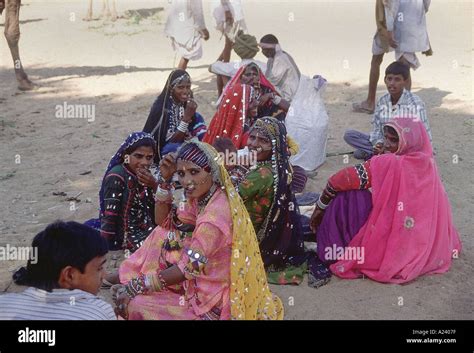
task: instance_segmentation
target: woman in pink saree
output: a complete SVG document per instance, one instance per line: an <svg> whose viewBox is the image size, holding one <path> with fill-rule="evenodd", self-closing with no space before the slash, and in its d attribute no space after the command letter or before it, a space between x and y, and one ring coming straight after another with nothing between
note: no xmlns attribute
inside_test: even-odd
<svg viewBox="0 0 474 353"><path fill-rule="evenodd" d="M120 284L112 287L118 315L130 320L170 320L283 319L283 308L280 299L272 294L269 289L255 232L244 204L235 190L218 154L210 145L196 141L184 143L176 155L168 154L160 162L161 180L157 189L155 215L157 226L140 248L121 264L119 271ZM187 200L174 207L170 181L175 171L183 187Z"/></svg>
<svg viewBox="0 0 474 353"><path fill-rule="evenodd" d="M340 278L352 279L366 276L376 281L386 283L404 283L412 281L421 275L443 273L449 270L453 258L457 258L461 248L461 242L452 220L452 213L448 197L440 178L429 139L422 122L416 118L395 118L384 126L385 137L384 148L386 152L362 164L342 170L331 177L318 202L312 217L312 228L316 229L320 223L329 221L322 217L330 202L339 192L372 189L372 208L365 223L345 247L341 257L335 256L332 260L339 260L330 266L331 271ZM363 254L363 258L350 258L353 253Z"/></svg>

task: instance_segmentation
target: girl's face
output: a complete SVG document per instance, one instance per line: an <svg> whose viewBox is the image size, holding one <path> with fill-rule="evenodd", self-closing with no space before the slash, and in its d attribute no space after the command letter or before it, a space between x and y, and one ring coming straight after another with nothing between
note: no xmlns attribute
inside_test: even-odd
<svg viewBox="0 0 474 353"><path fill-rule="evenodd" d="M247 143L247 145L250 151L255 151L257 154L257 161L264 161L270 159L272 151L272 144L270 140L262 134L258 134L258 130L254 129L250 131Z"/></svg>
<svg viewBox="0 0 474 353"><path fill-rule="evenodd" d="M244 71L241 77L241 83L250 85L255 86L253 85L258 85L260 80L258 70L253 66L248 66Z"/></svg>
<svg viewBox="0 0 474 353"><path fill-rule="evenodd" d="M393 134L393 131L392 131L386 127L384 127L384 152L387 153L395 153L398 151L399 145L399 138L397 133Z"/></svg>
<svg viewBox="0 0 474 353"><path fill-rule="evenodd" d="M176 103L183 103L187 102L191 97L192 99L191 82L188 80L183 80L176 86L172 89L172 96Z"/></svg>
<svg viewBox="0 0 474 353"><path fill-rule="evenodd" d="M128 165L129 170L136 174L138 169L149 169L153 162L154 154L153 148L149 146L141 146L133 151L133 152L124 156L124 164Z"/></svg>
<svg viewBox="0 0 474 353"><path fill-rule="evenodd" d="M178 159L177 164L177 173L179 180L180 184L184 187L184 191L187 198L194 199L201 199L208 193L211 188L213 184L212 175L200 167L191 162Z"/></svg>

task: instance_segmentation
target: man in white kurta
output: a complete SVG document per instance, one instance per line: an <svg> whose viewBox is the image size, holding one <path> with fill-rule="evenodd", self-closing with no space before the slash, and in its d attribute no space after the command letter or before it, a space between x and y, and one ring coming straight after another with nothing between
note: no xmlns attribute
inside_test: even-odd
<svg viewBox="0 0 474 353"><path fill-rule="evenodd" d="M273 35L269 34L262 37L259 44L262 49L262 53L268 58L267 65L267 70L265 73L266 78L273 84L283 98L289 102L291 102L297 91L301 75L300 71L294 60L289 54L282 50L277 38Z"/></svg>
<svg viewBox="0 0 474 353"><path fill-rule="evenodd" d="M376 0L376 17L377 31L372 44L372 59L369 80L369 89L367 99L360 103L353 103L352 107L355 112L373 114L375 105L377 85L384 54L395 50L396 60L404 63L415 70L420 66L418 59L415 53L420 52L428 56L432 54L427 32L426 23L426 13L429 8L431 0ZM411 76L407 81L406 89L411 90Z"/></svg>
<svg viewBox="0 0 474 353"><path fill-rule="evenodd" d="M427 52L431 49L427 31L426 20L426 13L429 8L431 0L392 0L389 8L387 8L386 16L387 30L394 32L394 39L397 44L395 51L396 59L405 63L415 70L420 66L420 62L416 56L415 52Z"/></svg>
<svg viewBox="0 0 474 353"><path fill-rule="evenodd" d="M202 49L201 38L206 40L209 39L209 33L206 27L204 19L202 4L202 0L173 0L170 7L167 20L165 27L165 34L171 39L173 48L181 56L181 60L177 68L185 70L189 60L199 60L202 56Z"/></svg>

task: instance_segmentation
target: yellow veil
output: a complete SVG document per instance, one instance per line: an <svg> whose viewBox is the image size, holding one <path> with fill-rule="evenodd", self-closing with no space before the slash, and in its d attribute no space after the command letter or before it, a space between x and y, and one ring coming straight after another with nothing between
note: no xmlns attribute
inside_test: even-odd
<svg viewBox="0 0 474 353"><path fill-rule="evenodd" d="M278 297L270 292L255 232L248 213L239 195L234 188L230 178L224 166L222 158L214 148L207 143L192 141L195 145L205 153L210 163L214 181L218 181L222 188L226 192L232 215L233 229L231 264L231 283L230 290L231 318L235 320L282 320L284 312L282 302Z"/></svg>

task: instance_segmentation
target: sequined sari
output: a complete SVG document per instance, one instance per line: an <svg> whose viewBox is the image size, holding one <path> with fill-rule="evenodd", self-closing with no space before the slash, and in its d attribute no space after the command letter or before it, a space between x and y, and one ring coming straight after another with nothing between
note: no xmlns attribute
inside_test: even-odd
<svg viewBox="0 0 474 353"><path fill-rule="evenodd" d="M181 222L195 226L191 234L176 233L168 222L163 227L158 226L148 238L140 249L122 263L119 271L121 283L125 283L140 273L150 273L159 272L174 265L178 266L186 279L181 285L168 287L164 291L135 296L128 305L129 319L177 319L188 320L211 319L283 319L283 308L280 299L270 293L255 233L248 214L227 173L216 151L210 145L193 141L206 155L211 164L213 178L219 187L204 208L198 207L196 203L188 202L185 206L178 209L178 217Z"/></svg>

